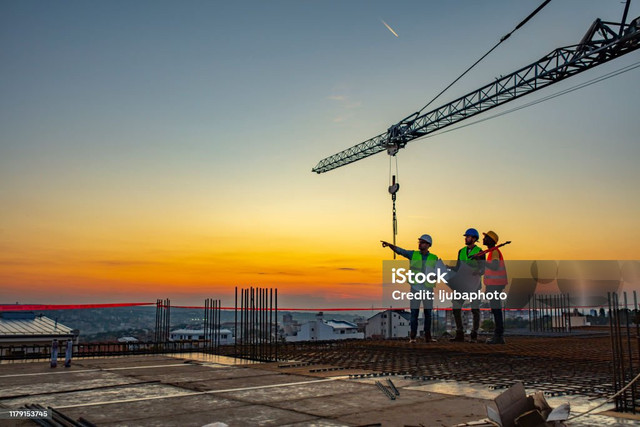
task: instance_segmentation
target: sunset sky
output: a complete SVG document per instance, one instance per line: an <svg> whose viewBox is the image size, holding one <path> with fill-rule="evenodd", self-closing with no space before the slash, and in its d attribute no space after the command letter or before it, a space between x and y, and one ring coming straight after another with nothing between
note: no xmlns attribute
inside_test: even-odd
<svg viewBox="0 0 640 427"><path fill-rule="evenodd" d="M170 297L175 304L200 304L209 296L230 304L233 286L277 286L283 304L304 307L366 307L378 300L383 261L392 255L378 240L392 240L389 157L383 153L319 176L311 171L319 160L374 136L420 108L539 5L542 1L315 1L222 2L218 1L83 1L51 2L14 0L0 2L0 303L74 303L141 302ZM490 230L513 242L503 253L511 259L638 259L640 155L640 68L546 102L465 128L411 143L399 153L398 245L412 250L423 232L434 236L433 252L444 258L455 258L467 227ZM595 18L619 22L625 5L618 0L565 0L552 3L431 106L438 106L528 64L557 47L578 43ZM640 61L639 50L485 114L484 118L571 87ZM640 15L640 5L632 3L629 20Z"/></svg>

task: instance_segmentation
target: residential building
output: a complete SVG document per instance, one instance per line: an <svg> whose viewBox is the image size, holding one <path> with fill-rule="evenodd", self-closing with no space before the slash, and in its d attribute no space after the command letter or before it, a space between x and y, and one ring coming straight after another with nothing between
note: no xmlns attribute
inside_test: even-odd
<svg viewBox="0 0 640 427"><path fill-rule="evenodd" d="M14 312L0 312L0 356L33 353L38 353L46 350L43 346L50 346L55 338L61 344L71 339L76 343L78 333L67 326L45 316L26 311L16 311Z"/></svg>
<svg viewBox="0 0 640 427"><path fill-rule="evenodd" d="M410 313L406 311L386 310L386 311L378 313L368 319L365 329L365 334L366 338L382 339L395 338L404 338L409 336L410 332Z"/></svg>
<svg viewBox="0 0 640 427"><path fill-rule="evenodd" d="M285 340L289 342L306 341L320 341L329 340L352 339L364 339L364 333L358 332L358 328L355 323L338 320L324 320L322 311L316 315L316 319L301 325L300 329L295 336L287 336Z"/></svg>
<svg viewBox="0 0 640 427"><path fill-rule="evenodd" d="M179 329L170 332L170 341L197 341L205 339L205 334L204 329ZM221 345L234 344L234 338L231 330L227 329L220 329L219 332L219 342ZM218 332L214 331L214 336L218 335Z"/></svg>

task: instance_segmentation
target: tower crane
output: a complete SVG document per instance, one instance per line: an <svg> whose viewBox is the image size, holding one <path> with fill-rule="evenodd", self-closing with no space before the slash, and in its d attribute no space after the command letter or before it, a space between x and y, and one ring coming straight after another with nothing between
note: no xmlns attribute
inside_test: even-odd
<svg viewBox="0 0 640 427"><path fill-rule="evenodd" d="M555 49L538 60L437 108L422 114L418 112L411 114L388 128L386 132L380 134L322 160L313 168L311 172L324 173L384 151L393 157L410 142L529 94L627 54L640 48L640 16L626 25L626 21L630 0L627 1L621 22L608 22L596 19L578 44L561 47ZM395 219L395 200L399 185L395 180L389 188L394 204L394 244L397 231Z"/></svg>
<svg viewBox="0 0 640 427"><path fill-rule="evenodd" d="M388 128L387 131L324 159L315 166L311 171L320 174L357 161L386 150L390 155L394 155L409 142L541 89L629 53L640 48L640 16L629 24L608 22L597 19L591 26L579 44L557 48L537 61L498 79L457 99L421 115L414 113Z"/></svg>

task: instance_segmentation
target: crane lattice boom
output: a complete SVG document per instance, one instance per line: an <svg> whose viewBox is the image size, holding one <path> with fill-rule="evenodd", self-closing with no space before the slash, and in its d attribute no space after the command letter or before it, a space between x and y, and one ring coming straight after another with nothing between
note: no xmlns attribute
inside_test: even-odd
<svg viewBox="0 0 640 427"><path fill-rule="evenodd" d="M563 47L556 49L534 63L520 69L451 102L422 115L415 113L389 128L386 132L322 160L311 171L318 173L326 172L386 150L392 155L411 141L543 88L638 49L640 45L640 16L627 25L620 23L604 22L597 18L579 44Z"/></svg>

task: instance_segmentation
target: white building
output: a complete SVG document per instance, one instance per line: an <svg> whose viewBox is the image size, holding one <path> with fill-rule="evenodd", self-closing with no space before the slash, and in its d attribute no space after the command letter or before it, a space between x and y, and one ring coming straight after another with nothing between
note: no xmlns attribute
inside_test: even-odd
<svg viewBox="0 0 640 427"><path fill-rule="evenodd" d="M335 320L323 320L322 313L318 313L315 320L302 324L298 333L294 336L287 336L285 340L289 342L304 341L317 341L347 339L364 339L364 334L358 331L357 325L351 322Z"/></svg>
<svg viewBox="0 0 640 427"><path fill-rule="evenodd" d="M299 323L293 319L293 316L289 313L284 313L282 322L280 325L283 330L283 334L286 336L294 336L299 332L301 327Z"/></svg>
<svg viewBox="0 0 640 427"><path fill-rule="evenodd" d="M49 351L43 346L51 346L53 340L57 339L62 349L65 349L65 342L70 339L77 342L77 332L66 326L54 320L42 315L37 315L32 312L22 311L4 312L0 313L0 356L21 355L32 353L38 353L44 351Z"/></svg>
<svg viewBox="0 0 640 427"><path fill-rule="evenodd" d="M410 332L410 313L405 311L387 310L388 311L381 312L368 319L365 331L366 338L404 338L409 336Z"/></svg>
<svg viewBox="0 0 640 427"><path fill-rule="evenodd" d="M72 329L58 322L43 315L37 315L32 312L22 311L17 312L4 312L0 313L0 345L50 345L53 339L63 342L69 339L76 340L77 336Z"/></svg>
<svg viewBox="0 0 640 427"><path fill-rule="evenodd" d="M205 336L204 329L195 330L191 329L178 329L170 332L170 341L191 341L204 340ZM220 329L219 332L220 335L219 340L220 345L234 344L234 338L231 330L227 329ZM214 337L218 335L217 331L213 332Z"/></svg>

